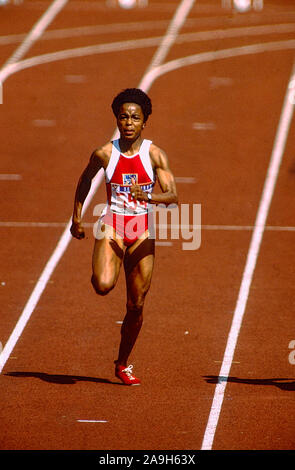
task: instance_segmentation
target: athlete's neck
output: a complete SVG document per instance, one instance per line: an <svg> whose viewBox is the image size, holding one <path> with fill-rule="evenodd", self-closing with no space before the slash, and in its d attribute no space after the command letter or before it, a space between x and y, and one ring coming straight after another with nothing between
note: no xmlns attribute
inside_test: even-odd
<svg viewBox="0 0 295 470"><path fill-rule="evenodd" d="M143 141L142 137L138 137L135 141L132 141L122 138L119 139L119 145L122 152L124 154L128 156L131 156L137 153L139 150Z"/></svg>

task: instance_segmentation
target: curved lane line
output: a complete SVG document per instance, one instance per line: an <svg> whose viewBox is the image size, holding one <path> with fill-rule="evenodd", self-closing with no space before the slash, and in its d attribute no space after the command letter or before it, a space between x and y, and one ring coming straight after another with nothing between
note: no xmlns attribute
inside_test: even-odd
<svg viewBox="0 0 295 470"><path fill-rule="evenodd" d="M243 35L251 36L258 35L288 33L294 32L295 27L295 23L280 23L276 24L271 24L248 26L239 26L237 27L184 33L177 36L176 43L192 41L205 41L213 39L222 39L236 37ZM86 26L73 28L61 29L45 31L38 40L45 40L60 39L87 36L85 35L107 34L115 32L120 32L142 31L152 29L161 29L168 25L166 20L160 20L156 21L148 21L137 23L114 23L107 25ZM11 35L0 36L0 46L20 42L25 38L26 34L15 34ZM194 20L191 19L186 21L186 26L190 25L194 26Z"/></svg>
<svg viewBox="0 0 295 470"><path fill-rule="evenodd" d="M40 65L57 61L82 57L98 54L138 49L139 48L154 47L160 44L164 36L156 36L158 37L145 38L134 40L121 41L103 44L100 44L69 49L44 54L13 63L7 65L4 70L0 70L0 82L3 84L6 79L11 75L25 69ZM245 34L251 35L254 34L268 34L274 31L268 27L247 27L245 28L234 28L227 30L213 30L208 32L186 33L178 36L175 42L179 44L202 40L233 38ZM293 40L286 40L284 41L276 41L265 43L270 50L278 50L285 48L283 44ZM185 61L179 66L191 65L184 62L191 61L192 64L198 63L197 59L200 53L175 60ZM257 50L257 52L267 52L263 48L263 43L251 45L243 48L259 47L260 46L262 50ZM284 28L276 28L276 33L285 33ZM295 25L288 25L288 32L294 31ZM152 68L150 65L148 72L155 69L156 66L155 62ZM174 60L162 66L170 64L174 71L173 65ZM212 50L201 54L213 54ZM162 69L164 74L171 70ZM245 50L245 54L250 53L257 53L253 52ZM222 51L213 51L216 53L222 53ZM229 48L228 52L235 48ZM156 78L158 72L155 70Z"/></svg>
<svg viewBox="0 0 295 470"><path fill-rule="evenodd" d="M26 36L24 40L2 67L1 71L9 64L17 62L20 58L24 56L31 47L40 37L51 22L53 21L56 16L66 4L69 0L55 0L44 13L41 17L35 24L31 30Z"/></svg>
<svg viewBox="0 0 295 470"><path fill-rule="evenodd" d="M150 71L145 79L148 83L152 83L162 75L169 73L183 67L216 60L229 59L246 55L277 51L291 49L295 49L295 39L290 39L292 40L279 41L255 44L247 46L242 46L214 51L203 52L170 61Z"/></svg>

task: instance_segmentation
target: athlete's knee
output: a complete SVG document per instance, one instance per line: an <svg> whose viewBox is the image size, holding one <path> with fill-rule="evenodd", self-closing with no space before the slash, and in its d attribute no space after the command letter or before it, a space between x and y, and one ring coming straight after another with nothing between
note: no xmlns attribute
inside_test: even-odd
<svg viewBox="0 0 295 470"><path fill-rule="evenodd" d="M129 299L127 302L127 311L134 315L135 316L140 316L142 313L144 305L144 296L141 296L136 299L132 300Z"/></svg>
<svg viewBox="0 0 295 470"><path fill-rule="evenodd" d="M98 279L98 277L94 275L92 275L91 280L92 285L95 291L98 295L104 296L108 294L113 288L114 287L113 283L105 281L101 279Z"/></svg>

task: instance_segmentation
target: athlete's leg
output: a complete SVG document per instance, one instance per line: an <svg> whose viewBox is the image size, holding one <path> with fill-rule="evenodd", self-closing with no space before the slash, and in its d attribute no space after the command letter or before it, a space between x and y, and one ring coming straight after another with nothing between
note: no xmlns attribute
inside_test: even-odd
<svg viewBox="0 0 295 470"><path fill-rule="evenodd" d="M117 366L127 366L127 361L135 343L141 328L143 320L143 309L145 298L150 286L154 262L154 240L147 237L146 233L146 238L137 240L131 247L126 250L124 261L124 265L126 278L127 292L127 312L122 325L121 332L121 341L119 351L118 358L115 362Z"/></svg>
<svg viewBox="0 0 295 470"><path fill-rule="evenodd" d="M106 295L115 285L118 277L124 254L123 249L123 240L115 237L115 231L112 230L111 234L107 235L101 239L95 239L95 241L92 259L92 275L91 282L97 294L102 295Z"/></svg>

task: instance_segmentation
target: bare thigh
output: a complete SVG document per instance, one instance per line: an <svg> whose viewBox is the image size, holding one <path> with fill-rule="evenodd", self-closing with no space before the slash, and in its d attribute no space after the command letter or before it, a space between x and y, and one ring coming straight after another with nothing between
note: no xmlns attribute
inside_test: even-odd
<svg viewBox="0 0 295 470"><path fill-rule="evenodd" d="M95 241L92 258L92 283L97 293L103 295L107 294L115 285L117 281L124 256L123 245L123 241L120 239L116 239L114 231L113 236L109 237L107 236L101 239L96 239Z"/></svg>
<svg viewBox="0 0 295 470"><path fill-rule="evenodd" d="M154 240L147 237L146 238L137 240L125 253L124 263L127 291L127 305L135 307L143 307L145 297L150 287L152 277L154 262Z"/></svg>

